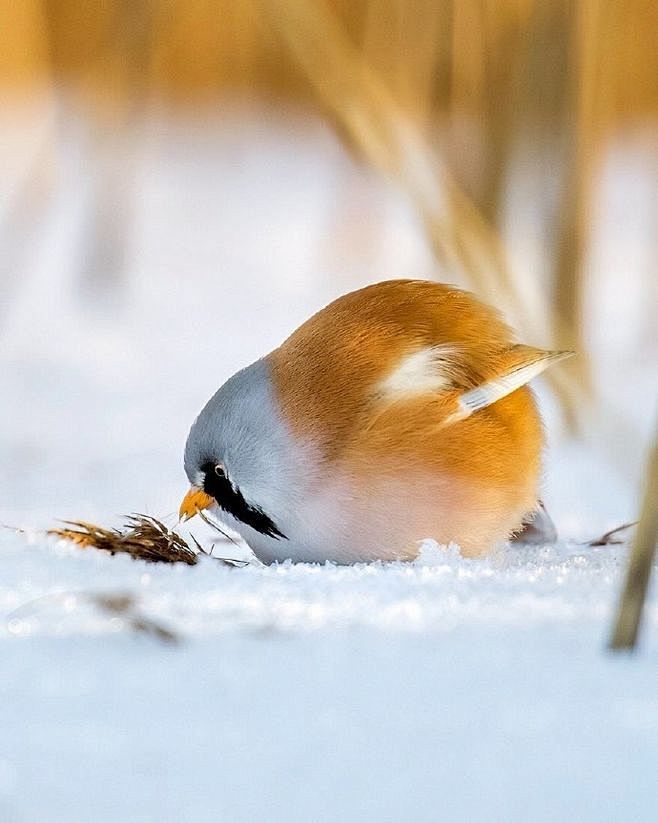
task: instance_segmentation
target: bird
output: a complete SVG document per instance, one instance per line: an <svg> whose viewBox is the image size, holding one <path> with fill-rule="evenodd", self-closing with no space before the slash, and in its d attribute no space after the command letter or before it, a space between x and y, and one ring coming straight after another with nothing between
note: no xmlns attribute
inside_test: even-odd
<svg viewBox="0 0 658 823"><path fill-rule="evenodd" d="M455 286L424 280L388 280L344 294L307 320L271 353L236 373L212 396L193 423L185 446L184 467L190 486L179 510L183 521L206 509L243 538L258 559L267 564L284 561L346 564L415 559L424 540L430 539L441 545L457 544L465 557L481 556L524 530L541 534L542 521L553 527L539 500L545 433L529 380L572 352L548 351L519 343L497 310Z"/></svg>

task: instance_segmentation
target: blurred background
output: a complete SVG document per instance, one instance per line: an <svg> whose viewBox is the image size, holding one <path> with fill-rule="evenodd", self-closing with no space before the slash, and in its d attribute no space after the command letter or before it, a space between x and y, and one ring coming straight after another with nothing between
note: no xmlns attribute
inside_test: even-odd
<svg viewBox="0 0 658 823"><path fill-rule="evenodd" d="M634 518L644 463L656 416L658 265L658 4L649 0L416 0L120 0L82 3L64 0L24 0L0 5L0 375L0 520L42 526L59 516L101 519L136 510L172 514L185 487L181 453L189 425L207 398L231 373L274 347L310 313L345 291L390 277L434 278L468 288L499 307L529 345L577 349L578 357L549 375L541 393L549 434L545 497L564 533L575 537Z"/></svg>

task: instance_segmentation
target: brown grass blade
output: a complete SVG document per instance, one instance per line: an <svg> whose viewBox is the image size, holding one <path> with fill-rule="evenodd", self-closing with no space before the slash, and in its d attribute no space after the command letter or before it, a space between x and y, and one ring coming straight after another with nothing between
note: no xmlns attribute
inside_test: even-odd
<svg viewBox="0 0 658 823"><path fill-rule="evenodd" d="M621 533L637 525L637 521L627 523L623 524L608 531L599 537L585 542L581 545L586 545L592 547L598 547L612 545L622 545L627 541L619 536Z"/></svg>
<svg viewBox="0 0 658 823"><path fill-rule="evenodd" d="M180 638L178 634L151 617L146 616L138 611L138 602L131 593L125 594L89 594L86 599L98 608L108 614L119 616L124 620L126 625L135 632L149 636L164 643L174 645L180 643Z"/></svg>

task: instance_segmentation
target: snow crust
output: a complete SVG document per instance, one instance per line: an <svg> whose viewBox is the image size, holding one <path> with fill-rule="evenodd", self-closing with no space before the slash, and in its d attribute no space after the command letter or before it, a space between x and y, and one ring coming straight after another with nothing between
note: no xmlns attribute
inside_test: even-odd
<svg viewBox="0 0 658 823"><path fill-rule="evenodd" d="M428 547L416 563L345 567L301 565L225 567L209 558L195 567L160 567L39 539L27 546L21 537L4 535L0 547L4 571L0 593L2 657L0 808L3 820L125 820L129 821L284 820L652 820L655 813L655 764L658 753L658 601L651 596L644 647L638 657L611 657L604 649L625 552L613 547L594 549L573 545L535 549L507 548L485 560L464 560L454 551ZM178 633L180 642L171 646L132 632L121 617L108 615L89 603L89 593L120 594L133 593L140 613Z"/></svg>

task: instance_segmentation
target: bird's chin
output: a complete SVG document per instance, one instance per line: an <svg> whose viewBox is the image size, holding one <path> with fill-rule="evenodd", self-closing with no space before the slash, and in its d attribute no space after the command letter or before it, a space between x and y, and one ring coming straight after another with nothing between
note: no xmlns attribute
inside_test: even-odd
<svg viewBox="0 0 658 823"><path fill-rule="evenodd" d="M265 564L269 565L275 562L283 562L287 560L292 560L296 562L318 560L309 555L302 557L296 548L295 543L284 538L278 538L263 534L241 521L215 504L210 510L212 516L233 533L235 533L247 544L258 560Z"/></svg>
<svg viewBox="0 0 658 823"><path fill-rule="evenodd" d="M268 565L274 562L290 559L286 554L285 545L288 541L284 539L279 539L262 534L224 510L216 502L209 510L213 518L219 522L222 526L227 528L231 534L235 534L247 544L258 560Z"/></svg>

